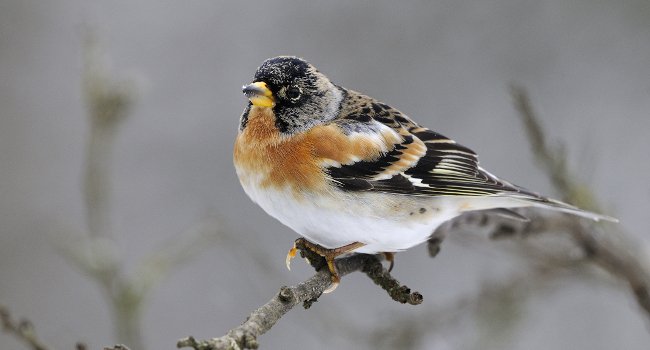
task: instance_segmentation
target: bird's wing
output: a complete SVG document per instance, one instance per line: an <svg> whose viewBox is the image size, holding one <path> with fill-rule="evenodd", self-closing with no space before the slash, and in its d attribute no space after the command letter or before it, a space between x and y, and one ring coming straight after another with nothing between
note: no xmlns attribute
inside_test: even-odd
<svg viewBox="0 0 650 350"><path fill-rule="evenodd" d="M355 116L337 120L333 123L351 138L366 139L377 139L380 134L385 135L389 129L393 135L390 144L382 144L383 150L364 158L358 158L351 162L343 163L333 162L326 167L326 172L341 189L355 191L377 191L397 194L427 196L482 196L504 194L518 194L526 197L541 198L537 195L505 181L501 180L479 167L478 158L475 152L436 132L419 126L400 114L399 118L386 116L382 117Z"/></svg>
<svg viewBox="0 0 650 350"><path fill-rule="evenodd" d="M343 109L339 118L332 121L326 127L346 136L340 146L339 159L332 160L325 156L322 163L326 173L339 188L346 191L370 191L415 196L432 196L505 197L524 202L521 206L527 205L547 207L596 220L618 221L610 217L585 211L565 203L538 194L498 178L480 167L477 153L434 131L420 126L396 109L365 96L352 92L357 96ZM316 146L317 152L325 146L321 143ZM330 143L326 148L338 147ZM364 152L354 152L358 149L364 149ZM341 157L341 152L349 156Z"/></svg>
<svg viewBox="0 0 650 350"><path fill-rule="evenodd" d="M325 171L334 183L340 188L347 191L372 191L414 196L500 196L522 201L534 206L546 207L595 220L619 221L614 218L586 211L560 201L548 198L498 178L480 167L477 154L473 151L438 133L418 125L397 111L392 109L389 115L371 117L354 115L333 121L328 127L338 129L340 133L347 135L346 139L370 146L374 151L370 152L366 149L365 156L360 156L360 152L347 158L347 161L325 161Z"/></svg>

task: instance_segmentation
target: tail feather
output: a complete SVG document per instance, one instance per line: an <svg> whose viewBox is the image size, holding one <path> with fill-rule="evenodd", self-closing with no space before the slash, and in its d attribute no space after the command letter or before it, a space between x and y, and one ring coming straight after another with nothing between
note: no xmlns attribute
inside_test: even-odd
<svg viewBox="0 0 650 350"><path fill-rule="evenodd" d="M616 223L620 221L618 219L613 217L584 210L561 201L540 196L516 195L510 195L513 198L519 199L527 203L527 205L549 209L555 210L566 213L590 219L596 221L606 221Z"/></svg>

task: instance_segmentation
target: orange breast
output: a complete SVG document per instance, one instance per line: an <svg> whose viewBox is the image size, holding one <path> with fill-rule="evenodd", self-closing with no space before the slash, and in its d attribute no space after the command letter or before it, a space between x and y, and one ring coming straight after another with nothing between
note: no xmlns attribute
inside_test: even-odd
<svg viewBox="0 0 650 350"><path fill-rule="evenodd" d="M305 135L299 135L291 138L282 136L275 125L275 119L270 108L251 107L246 127L237 137L234 149L234 161L242 183L263 188L285 189L289 188L295 191L301 191L310 190L314 191L323 190L326 185L326 180L315 156L313 150L313 143L305 139Z"/></svg>

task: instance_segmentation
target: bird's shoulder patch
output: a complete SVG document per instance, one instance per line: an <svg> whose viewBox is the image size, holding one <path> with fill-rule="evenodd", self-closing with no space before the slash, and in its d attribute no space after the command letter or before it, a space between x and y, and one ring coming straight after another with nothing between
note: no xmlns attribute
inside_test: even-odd
<svg viewBox="0 0 650 350"><path fill-rule="evenodd" d="M306 141L312 145L315 156L322 165L329 167L339 167L343 165L350 165L360 161L377 159L384 154L392 149L394 144L400 142L401 136L393 130L376 122L366 123L337 120L331 123L314 127L305 134Z"/></svg>

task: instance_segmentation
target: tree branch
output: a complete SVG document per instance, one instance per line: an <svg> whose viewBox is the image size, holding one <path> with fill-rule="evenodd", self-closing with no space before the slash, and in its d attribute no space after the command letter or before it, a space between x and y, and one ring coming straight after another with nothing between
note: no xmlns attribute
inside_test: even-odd
<svg viewBox="0 0 650 350"><path fill-rule="evenodd" d="M87 230L75 237L57 237L55 242L72 264L83 271L99 286L109 305L112 313L114 331L117 340L139 350L145 347L141 332L141 318L146 299L154 288L176 267L196 256L201 251L207 248L209 244L221 231L217 221L213 219L202 222L181 235L168 242L162 247L155 250L139 262L132 274L127 274L125 264L110 223L110 174L112 153L120 126L129 118L130 109L136 100L135 84L130 80L115 80L93 35L89 33L86 38L84 48L85 57L83 79L83 88L89 123L89 130L84 168L84 201L86 212Z"/></svg>
<svg viewBox="0 0 650 350"><path fill-rule="evenodd" d="M585 253L594 263L607 271L612 275L626 281L636 298L639 305L644 311L646 316L650 318L650 262L646 253L643 249L646 244L623 230L620 225L586 223L584 220L562 220L565 230L577 245L581 247ZM600 206L593 192L586 186L579 183L566 165L566 156L562 149L552 150L545 142L546 138L537 116L533 110L527 92L522 87L512 87L512 93L515 105L524 124L525 129L531 142L532 151L552 182L557 191L562 194L565 200L586 209L600 212ZM532 232L531 227L520 228L526 232ZM541 220L533 220L530 224L540 224Z"/></svg>
<svg viewBox="0 0 650 350"><path fill-rule="evenodd" d="M317 300L331 283L330 274L321 257L310 251L299 246L302 256L308 259L317 270L316 274L298 285L289 287L283 286L280 290L270 301L251 313L243 324L230 330L222 337L199 341L192 336L178 340L177 348L192 348L196 350L218 350L257 349L259 345L257 338L271 329L284 314L301 302L306 310ZM409 288L402 285L389 274L377 256L364 254L357 254L336 260L336 265L340 275L344 276L356 271L361 271L368 275L375 283L387 291L391 298L401 303L416 305L422 303L422 296L417 292L411 292Z"/></svg>
<svg viewBox="0 0 650 350"><path fill-rule="evenodd" d="M104 349L102 350L131 350L128 347L122 344L117 344L112 347L104 347Z"/></svg>
<svg viewBox="0 0 650 350"><path fill-rule="evenodd" d="M528 94L524 88L516 86L511 86L511 92L515 107L518 113L528 137L533 154L543 170L545 171L552 184L563 199L578 207L596 212L602 212L594 193L589 187L579 182L577 177L572 174L566 163L566 152L562 145L556 148L551 148L547 142L547 138L543 129L540 124L539 119L533 109Z"/></svg>

